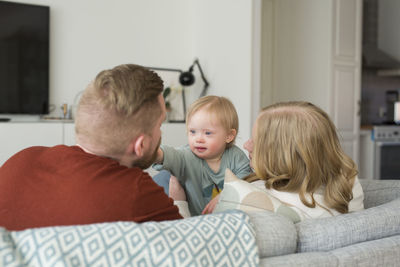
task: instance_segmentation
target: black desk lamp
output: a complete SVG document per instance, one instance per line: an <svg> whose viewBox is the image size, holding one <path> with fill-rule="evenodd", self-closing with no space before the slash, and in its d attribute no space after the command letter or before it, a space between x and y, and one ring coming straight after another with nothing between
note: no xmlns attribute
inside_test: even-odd
<svg viewBox="0 0 400 267"><path fill-rule="evenodd" d="M183 86L189 86L193 85L195 81L195 77L192 72L193 72L194 66L197 65L199 69L201 77L204 83L203 89L199 97L205 96L209 85L209 83L205 77L202 69L198 59L196 58L193 63L186 72L179 69L166 68L154 67L147 67L150 69L154 70L167 71L178 72L180 73L179 78L179 83ZM186 113L186 107L185 94L183 89L182 91L183 107L184 117Z"/></svg>
<svg viewBox="0 0 400 267"><path fill-rule="evenodd" d="M179 82L184 86L189 86L195 83L195 77L192 72L195 65L197 65L199 69L201 77L204 83L204 86L202 91L200 95L200 97L205 96L209 84L206 78L205 77L202 69L198 59L195 59L193 63L186 72L182 72L179 78Z"/></svg>

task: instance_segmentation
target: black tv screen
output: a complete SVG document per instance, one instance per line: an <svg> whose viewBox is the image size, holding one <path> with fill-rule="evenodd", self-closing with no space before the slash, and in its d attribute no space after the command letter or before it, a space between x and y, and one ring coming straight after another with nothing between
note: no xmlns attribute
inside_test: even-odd
<svg viewBox="0 0 400 267"><path fill-rule="evenodd" d="M47 114L49 109L48 105L49 91L49 6L44 6L0 1L0 113L15 114Z"/></svg>

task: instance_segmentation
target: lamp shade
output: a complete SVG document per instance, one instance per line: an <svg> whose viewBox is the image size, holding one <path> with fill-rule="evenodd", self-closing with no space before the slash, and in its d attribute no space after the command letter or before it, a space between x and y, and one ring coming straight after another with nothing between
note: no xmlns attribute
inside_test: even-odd
<svg viewBox="0 0 400 267"><path fill-rule="evenodd" d="M190 86L194 84L195 80L195 78L191 71L188 71L181 73L179 77L179 82L184 86Z"/></svg>

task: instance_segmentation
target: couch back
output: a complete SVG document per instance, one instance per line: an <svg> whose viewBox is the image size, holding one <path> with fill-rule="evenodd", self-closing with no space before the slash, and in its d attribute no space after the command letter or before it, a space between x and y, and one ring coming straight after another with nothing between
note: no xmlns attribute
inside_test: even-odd
<svg viewBox="0 0 400 267"><path fill-rule="evenodd" d="M285 217L273 212L254 212L249 214L255 230L261 259L268 257L278 256L303 252L316 252L329 251L359 243L400 235L400 180L391 181L387 180L367 180L359 179L364 191L364 205L366 209L351 213L331 217L307 220L295 223Z"/></svg>
<svg viewBox="0 0 400 267"><path fill-rule="evenodd" d="M9 231L0 227L0 266L143 266L214 266L218 265L233 266L258 266L259 258L254 231L250 224L249 216L243 212L235 210L221 213L194 217L182 220L143 223L125 222L106 223L72 226L48 227L16 231Z"/></svg>
<svg viewBox="0 0 400 267"><path fill-rule="evenodd" d="M364 192L364 208L366 209L372 207L378 206L391 201L395 199L400 198L400 180L379 180L359 179L359 180Z"/></svg>

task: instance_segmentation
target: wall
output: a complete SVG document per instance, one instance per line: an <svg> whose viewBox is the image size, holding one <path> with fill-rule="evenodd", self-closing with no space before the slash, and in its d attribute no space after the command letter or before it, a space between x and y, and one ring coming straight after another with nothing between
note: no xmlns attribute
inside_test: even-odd
<svg viewBox="0 0 400 267"><path fill-rule="evenodd" d="M151 66L183 68L191 62L193 50L189 32L192 27L192 21L190 17L191 6L184 1L178 0L160 1L156 0L140 1L121 0L116 5L114 1L104 0L87 0L83 1L75 0L68 1L56 0L28 0L15 2L49 5L51 15L50 26L50 102L58 107L64 102L72 104L77 93L81 91L100 70L124 63L134 63Z"/></svg>
<svg viewBox="0 0 400 267"><path fill-rule="evenodd" d="M208 94L227 95L237 107L241 123L238 141L239 146L250 136L251 107L252 37L252 1L244 0L231 1L227 0L121 0L117 2L109 0L14 0L14 2L49 5L51 11L50 50L50 103L55 105L58 111L63 103L73 104L78 94L100 70L124 63L135 63L147 66L176 68L186 70L192 63L197 56L210 83ZM202 83L193 88L188 88L188 105L201 93ZM195 73L199 81L199 72L195 68Z"/></svg>
<svg viewBox="0 0 400 267"><path fill-rule="evenodd" d="M241 147L244 142L249 138L251 130L252 114L251 92L252 90L252 22L252 1L244 0L239 1L223 0L200 0L194 2L193 8L194 28L193 43L195 51L204 64L204 70L212 84L209 91L209 94L221 95L229 97L236 107L238 112L240 128L236 143Z"/></svg>
<svg viewBox="0 0 400 267"><path fill-rule="evenodd" d="M268 35L263 36L263 69L272 72L271 79L262 80L263 99L262 106L275 102L294 100L305 100L316 104L329 113L330 107L329 90L330 84L332 37L332 1L306 0L299 1L285 0L263 1L267 4L263 9L263 27ZM272 14L273 18L269 19Z"/></svg>

